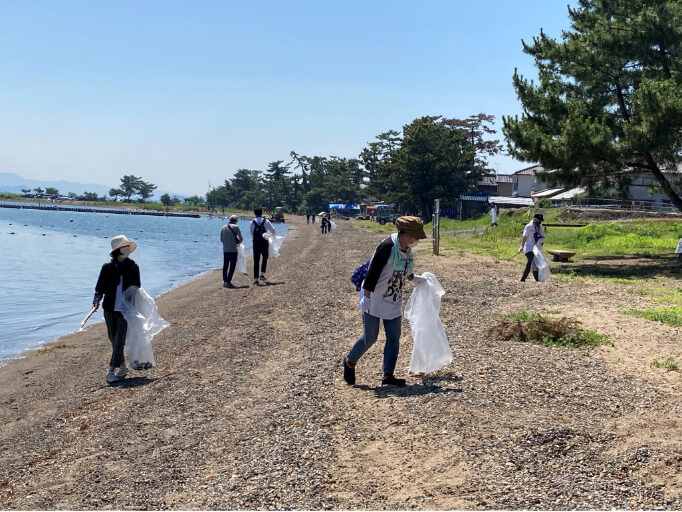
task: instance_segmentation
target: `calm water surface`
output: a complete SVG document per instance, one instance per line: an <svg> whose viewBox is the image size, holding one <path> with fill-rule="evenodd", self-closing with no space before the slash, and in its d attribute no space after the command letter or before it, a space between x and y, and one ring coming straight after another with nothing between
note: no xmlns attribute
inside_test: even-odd
<svg viewBox="0 0 682 512"><path fill-rule="evenodd" d="M228 220L219 218L182 218L10 209L0 208L0 248L4 261L0 268L3 291L0 295L0 360L13 357L24 351L78 329L82 320L90 310L94 287L102 264L109 260L110 239L120 233L139 244L132 257L140 267L142 285L151 295L156 296L210 269L222 266L222 245L219 239L220 229ZM245 238L245 244L250 247L249 221L240 221L239 225ZM287 234L287 225L275 224L277 234ZM102 320L101 308L89 322Z"/></svg>

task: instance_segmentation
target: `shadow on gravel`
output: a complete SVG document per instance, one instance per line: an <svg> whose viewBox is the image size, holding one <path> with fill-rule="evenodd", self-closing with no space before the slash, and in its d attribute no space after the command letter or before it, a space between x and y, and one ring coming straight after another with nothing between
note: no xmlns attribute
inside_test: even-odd
<svg viewBox="0 0 682 512"><path fill-rule="evenodd" d="M273 286L285 284L285 282L271 282L269 281L259 285L260 286Z"/></svg>
<svg viewBox="0 0 682 512"><path fill-rule="evenodd" d="M365 385L356 385L355 388L365 391L372 391L377 398L381 398L398 397L402 396L407 397L420 396L432 394L459 393L463 391L461 388L442 387L431 384L412 384L404 387L390 386L378 386L374 387Z"/></svg>
<svg viewBox="0 0 682 512"><path fill-rule="evenodd" d="M143 376L138 377L125 378L124 380L108 385L113 388L121 388L125 389L138 387L153 383L159 379L150 378Z"/></svg>

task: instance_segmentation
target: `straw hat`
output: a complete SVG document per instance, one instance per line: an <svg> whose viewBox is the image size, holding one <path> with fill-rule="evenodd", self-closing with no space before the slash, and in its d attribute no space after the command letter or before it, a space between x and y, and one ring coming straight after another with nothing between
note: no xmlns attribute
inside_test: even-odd
<svg viewBox="0 0 682 512"><path fill-rule="evenodd" d="M131 253L136 249L137 245L136 243L129 240L127 238L125 235L119 235L111 238L111 246L112 248L110 252L110 256L112 256L114 251L125 247L129 247L129 253Z"/></svg>

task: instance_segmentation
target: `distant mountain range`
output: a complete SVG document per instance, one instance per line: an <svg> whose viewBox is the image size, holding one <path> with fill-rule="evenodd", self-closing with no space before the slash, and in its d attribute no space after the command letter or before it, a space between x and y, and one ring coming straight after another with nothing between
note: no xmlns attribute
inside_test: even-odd
<svg viewBox="0 0 682 512"><path fill-rule="evenodd" d="M98 184L73 182L62 180L37 180L27 179L13 173L0 173L0 192L22 194L21 189L33 189L40 187L44 189L47 187L53 187L58 189L61 195L66 195L70 192L80 195L86 192L95 192L100 196L109 194L109 190L119 186L119 183L109 186ZM162 191L156 190L151 199L157 199L166 192ZM177 195L181 200L184 196L167 192L172 196Z"/></svg>

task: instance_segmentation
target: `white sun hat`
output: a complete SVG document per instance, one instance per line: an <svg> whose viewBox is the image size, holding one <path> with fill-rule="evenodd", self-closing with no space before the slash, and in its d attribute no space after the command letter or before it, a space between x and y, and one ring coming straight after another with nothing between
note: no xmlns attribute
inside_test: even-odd
<svg viewBox="0 0 682 512"><path fill-rule="evenodd" d="M112 248L110 252L110 256L112 256L112 253L117 250L125 247L129 247L129 253L132 253L136 249L137 245L136 243L129 240L127 238L125 235L119 235L111 238L111 246Z"/></svg>

